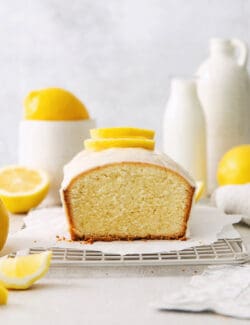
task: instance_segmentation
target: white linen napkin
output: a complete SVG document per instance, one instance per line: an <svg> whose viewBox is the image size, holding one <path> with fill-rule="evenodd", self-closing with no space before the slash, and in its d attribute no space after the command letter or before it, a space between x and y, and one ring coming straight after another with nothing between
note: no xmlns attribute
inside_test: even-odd
<svg viewBox="0 0 250 325"><path fill-rule="evenodd" d="M250 265L236 266L226 265L228 266L210 266L204 271L202 275L197 275L192 277L190 283L180 291L172 294L166 294L161 301L151 304L154 307L160 310L170 310L196 312L209 311L237 318L241 318L250 319Z"/></svg>
<svg viewBox="0 0 250 325"><path fill-rule="evenodd" d="M242 185L229 185L220 187L216 189L211 198L211 202L217 207L224 212L229 214L233 214L242 215L242 221L249 225L250 225L250 183Z"/></svg>

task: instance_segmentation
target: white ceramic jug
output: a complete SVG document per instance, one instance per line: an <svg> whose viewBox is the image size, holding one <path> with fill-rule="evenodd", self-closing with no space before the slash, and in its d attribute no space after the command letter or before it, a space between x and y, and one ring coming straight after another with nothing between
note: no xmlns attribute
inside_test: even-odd
<svg viewBox="0 0 250 325"><path fill-rule="evenodd" d="M171 157L181 165L193 176L195 180L206 182L206 140L205 121L204 114L197 96L196 85L194 80L177 79L173 79L171 83L171 89L165 112L163 128L164 140L164 152Z"/></svg>
<svg viewBox="0 0 250 325"><path fill-rule="evenodd" d="M207 181L209 194L217 187L216 174L218 163L225 152L234 146L245 143L249 143L250 125L250 112L249 81L246 67L247 59L247 48L245 44L239 40L210 39L210 57L202 64L198 70L198 80L197 85L198 95L204 111L206 119L207 133L207 157L208 177Z"/></svg>

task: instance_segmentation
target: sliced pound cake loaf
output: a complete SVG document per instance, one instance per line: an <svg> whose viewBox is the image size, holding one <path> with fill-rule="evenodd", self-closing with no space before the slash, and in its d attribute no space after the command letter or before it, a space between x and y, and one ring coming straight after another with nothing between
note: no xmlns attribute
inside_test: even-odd
<svg viewBox="0 0 250 325"><path fill-rule="evenodd" d="M70 233L73 240L105 241L118 240L153 239L185 239L187 224L192 204L195 187L195 183L187 173L177 164L164 154L141 148L113 148L105 150L95 151L85 150L78 154L64 169L64 179L62 185L61 193L63 204L68 220Z"/></svg>

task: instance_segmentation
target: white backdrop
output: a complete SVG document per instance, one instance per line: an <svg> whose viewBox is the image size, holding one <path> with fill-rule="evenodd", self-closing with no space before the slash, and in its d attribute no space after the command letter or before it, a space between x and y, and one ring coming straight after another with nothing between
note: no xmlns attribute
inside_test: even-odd
<svg viewBox="0 0 250 325"><path fill-rule="evenodd" d="M248 42L250 38L250 1L246 0L39 0L0 0L0 127L0 165L15 162L17 154L18 123L22 117L22 102L24 97L30 90L51 86L65 87L75 93L87 106L92 117L96 118L99 126L132 125L157 129L158 148L161 146L162 118L168 94L169 82L172 76L187 76L192 74L207 55L208 41L210 37L238 37Z"/></svg>

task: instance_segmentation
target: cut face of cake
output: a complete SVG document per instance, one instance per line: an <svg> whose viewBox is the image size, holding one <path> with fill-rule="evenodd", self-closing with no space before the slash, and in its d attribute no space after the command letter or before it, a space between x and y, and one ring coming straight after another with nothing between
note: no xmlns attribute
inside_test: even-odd
<svg viewBox="0 0 250 325"><path fill-rule="evenodd" d="M64 180L62 186L61 193L63 204L68 220L70 233L73 240L107 241L116 240L157 239L185 239L187 224L192 204L195 185L190 176L177 164L164 154L140 148L115 148L94 152L85 150L78 154L64 169Z"/></svg>

